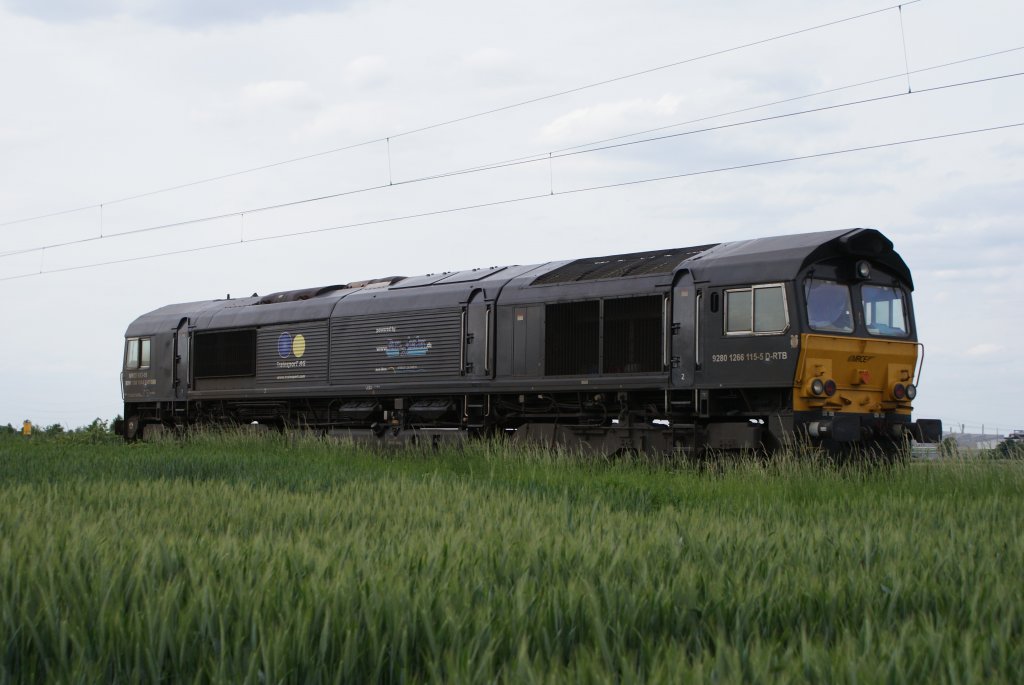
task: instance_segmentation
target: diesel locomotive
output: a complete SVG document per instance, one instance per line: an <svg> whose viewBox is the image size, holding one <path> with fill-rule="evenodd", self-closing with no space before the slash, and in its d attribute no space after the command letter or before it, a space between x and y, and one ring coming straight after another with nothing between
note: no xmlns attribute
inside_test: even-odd
<svg viewBox="0 0 1024 685"><path fill-rule="evenodd" d="M939 420L911 419L924 355L913 316L911 272L888 238L875 229L854 229L773 237L521 266L500 266L411 277L390 277L251 297L173 304L140 316L127 328L121 377L124 406L123 438L131 441L162 430L212 424L246 424L308 430L370 443L435 445L474 436L507 435L512 441L567 446L608 454L623 450L659 453L778 448L802 441L836 450L856 445L890 450L909 441L934 442L942 438Z"/></svg>

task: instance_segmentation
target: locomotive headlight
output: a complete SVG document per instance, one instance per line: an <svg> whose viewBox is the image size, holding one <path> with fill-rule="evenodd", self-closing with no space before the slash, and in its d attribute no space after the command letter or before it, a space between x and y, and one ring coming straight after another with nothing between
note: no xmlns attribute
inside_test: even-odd
<svg viewBox="0 0 1024 685"><path fill-rule="evenodd" d="M895 399L900 400L904 400L907 396L907 388L901 383L896 383L892 389L892 395Z"/></svg>
<svg viewBox="0 0 1024 685"><path fill-rule="evenodd" d="M862 260L856 263L856 273L858 277L863 280L870 278L871 274L871 266L869 262Z"/></svg>
<svg viewBox="0 0 1024 685"><path fill-rule="evenodd" d="M824 384L824 390L826 395L830 397L836 393L837 387L835 381L829 378Z"/></svg>
<svg viewBox="0 0 1024 685"><path fill-rule="evenodd" d="M825 390L824 382L820 378L816 378L811 382L810 389L812 394L818 396L822 395Z"/></svg>
<svg viewBox="0 0 1024 685"><path fill-rule="evenodd" d="M905 388L906 398L909 400L914 400L916 397L916 386L913 384L907 384Z"/></svg>

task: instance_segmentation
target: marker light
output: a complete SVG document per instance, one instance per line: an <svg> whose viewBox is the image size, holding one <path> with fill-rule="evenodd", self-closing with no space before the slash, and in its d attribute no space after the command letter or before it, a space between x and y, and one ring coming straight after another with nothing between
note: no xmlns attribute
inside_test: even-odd
<svg viewBox="0 0 1024 685"><path fill-rule="evenodd" d="M856 266L856 270L857 276L861 279L866 279L870 278L871 274L871 266L869 262L863 260L858 262Z"/></svg>
<svg viewBox="0 0 1024 685"><path fill-rule="evenodd" d="M902 400L906 398L907 394L907 389L902 383L898 383L893 386L892 390L892 394L894 398L898 400Z"/></svg>
<svg viewBox="0 0 1024 685"><path fill-rule="evenodd" d="M907 400L914 400L916 397L916 386L913 384L907 384L905 389Z"/></svg>
<svg viewBox="0 0 1024 685"><path fill-rule="evenodd" d="M826 395L830 397L836 393L837 387L835 381L829 378L824 384L824 390Z"/></svg>
<svg viewBox="0 0 1024 685"><path fill-rule="evenodd" d="M812 394L820 396L824 393L825 389L825 385L821 379L816 378L811 382L810 389Z"/></svg>

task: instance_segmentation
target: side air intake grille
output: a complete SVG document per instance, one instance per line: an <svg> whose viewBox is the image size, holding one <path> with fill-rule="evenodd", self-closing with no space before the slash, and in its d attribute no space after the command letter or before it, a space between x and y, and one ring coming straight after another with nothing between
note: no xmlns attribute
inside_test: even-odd
<svg viewBox="0 0 1024 685"><path fill-rule="evenodd" d="M588 301L552 304L546 305L545 366L545 376L596 374L599 369L599 331L600 301Z"/></svg>

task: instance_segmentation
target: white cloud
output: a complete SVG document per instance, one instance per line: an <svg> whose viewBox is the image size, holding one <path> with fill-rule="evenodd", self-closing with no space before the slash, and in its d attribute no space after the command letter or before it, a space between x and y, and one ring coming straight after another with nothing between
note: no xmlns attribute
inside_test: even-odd
<svg viewBox="0 0 1024 685"><path fill-rule="evenodd" d="M965 352L966 355L974 357L978 357L987 356L1001 351L1004 349L1002 346L991 343L981 343L968 348Z"/></svg>
<svg viewBox="0 0 1024 685"><path fill-rule="evenodd" d="M524 83L530 78L531 70L519 55L497 47L487 47L475 51L465 56L462 61L464 67L471 75L474 81L478 86L488 88L497 88Z"/></svg>
<svg viewBox="0 0 1024 685"><path fill-rule="evenodd" d="M483 71L503 70L509 67L513 62L512 56L504 50L492 47L488 47L476 51L466 56L464 61L468 68Z"/></svg>
<svg viewBox="0 0 1024 685"><path fill-rule="evenodd" d="M31 0L1 0L0 5L5 5L16 13L52 22L69 23L103 20L115 17L128 17L158 24L166 24L190 29L216 25L257 22L271 18L306 12L345 10L349 4L348 0L293 0L285 4L274 0L249 0L242 2L235 0L147 0L143 2L132 0L49 0L42 2Z"/></svg>
<svg viewBox="0 0 1024 685"><path fill-rule="evenodd" d="M309 85L303 81L285 80L276 80L255 83L244 86L242 92L245 99L261 104L284 104L309 95Z"/></svg>
<svg viewBox="0 0 1024 685"><path fill-rule="evenodd" d="M28 142L38 136L27 128L22 128L6 127L0 126L0 145L10 145Z"/></svg>
<svg viewBox="0 0 1024 685"><path fill-rule="evenodd" d="M351 85L361 88L367 88L381 85L386 81L389 75L387 60L377 55L364 55L353 60L345 67L345 81Z"/></svg>
<svg viewBox="0 0 1024 685"><path fill-rule="evenodd" d="M380 123L375 109L362 103L353 104L333 104L319 108L313 116L297 130L296 138L300 140L329 141L345 140L345 134L358 138L363 137L369 133L378 130Z"/></svg>
<svg viewBox="0 0 1024 685"><path fill-rule="evenodd" d="M635 99L600 104L576 109L555 119L543 127L541 134L543 140L555 144L584 141L603 136L627 133L654 124L650 122L670 123L666 120L677 113L683 97L672 94L665 94L656 99Z"/></svg>

